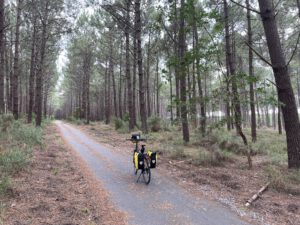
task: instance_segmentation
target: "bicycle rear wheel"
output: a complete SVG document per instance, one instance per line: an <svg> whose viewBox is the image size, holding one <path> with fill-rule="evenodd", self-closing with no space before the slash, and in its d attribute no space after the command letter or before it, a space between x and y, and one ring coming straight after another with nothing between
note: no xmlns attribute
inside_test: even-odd
<svg viewBox="0 0 300 225"><path fill-rule="evenodd" d="M145 159L145 167L143 171L142 172L143 178L144 180L147 185L150 183L151 177L150 163L149 163L148 159Z"/></svg>

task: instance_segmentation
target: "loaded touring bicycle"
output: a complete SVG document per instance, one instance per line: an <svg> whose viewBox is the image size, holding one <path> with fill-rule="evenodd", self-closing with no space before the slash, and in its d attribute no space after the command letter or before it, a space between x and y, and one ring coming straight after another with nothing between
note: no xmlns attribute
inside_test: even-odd
<svg viewBox="0 0 300 225"><path fill-rule="evenodd" d="M157 153L149 150L147 152L144 144L143 143L139 149L139 143L142 142L146 142L146 138L141 138L141 134L132 134L131 139L127 139L131 141L135 144L135 148L133 152L133 160L134 174L137 175L140 170L140 173L137 179L138 183L142 176L142 178L146 184L149 184L151 179L151 169L156 168L157 158Z"/></svg>

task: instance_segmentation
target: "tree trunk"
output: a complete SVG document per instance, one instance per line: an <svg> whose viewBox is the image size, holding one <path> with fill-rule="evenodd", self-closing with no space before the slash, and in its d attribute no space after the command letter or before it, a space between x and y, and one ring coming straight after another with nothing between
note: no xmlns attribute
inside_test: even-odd
<svg viewBox="0 0 300 225"><path fill-rule="evenodd" d="M159 118L160 114L160 86L159 71L159 57L157 53L156 62L156 100L157 98L156 103L157 103L156 108L156 114Z"/></svg>
<svg viewBox="0 0 300 225"><path fill-rule="evenodd" d="M253 80L252 82L251 80L249 90L250 88L250 100L251 120L251 132L252 142L256 142L257 137L256 130L256 117L255 108L254 91L254 87ZM249 0L246 0L247 11L248 31L248 45L252 47L253 43L252 36L251 14L250 9L250 5ZM250 47L249 50L249 76L254 79L253 60L253 53Z"/></svg>
<svg viewBox="0 0 300 225"><path fill-rule="evenodd" d="M298 104L299 109L300 107L300 85L299 81L300 83L299 78L300 74L300 70L298 68L297 73L298 71L297 76L297 90Z"/></svg>
<svg viewBox="0 0 300 225"><path fill-rule="evenodd" d="M135 12L136 28L137 48L137 62L138 66L139 84L139 93L140 109L140 113L142 125L142 131L147 133L148 132L147 121L146 107L145 100L145 90L143 69L142 62L142 55L141 36L141 17L140 4L140 0L136 0L135 3Z"/></svg>
<svg viewBox="0 0 300 225"><path fill-rule="evenodd" d="M281 115L281 107L279 103L279 100L278 102L278 113L277 117L278 125L278 131L280 135L282 134L282 130Z"/></svg>
<svg viewBox="0 0 300 225"><path fill-rule="evenodd" d="M122 120L123 118L122 101L122 86L123 82L122 75L122 54L123 44L123 40L121 36L120 41L120 62L119 79L119 94L118 98L119 102L119 116Z"/></svg>
<svg viewBox="0 0 300 225"><path fill-rule="evenodd" d="M150 46L151 48L151 32L149 32L148 42L147 51L147 76L146 80L148 81L146 81L147 89L146 87L147 91L147 109L148 117L151 117L151 108L150 91L150 62L151 50Z"/></svg>
<svg viewBox="0 0 300 225"><path fill-rule="evenodd" d="M128 103L129 119L129 130L132 130L134 127L134 123L133 112L134 108L133 110L132 97L132 89L130 71L130 45L129 41L130 41L129 33L130 13L130 9L131 1L129 0L127 0L126 5L126 24L125 29L126 49L126 68L127 88L127 99Z"/></svg>
<svg viewBox="0 0 300 225"><path fill-rule="evenodd" d="M175 84L176 90L175 92L176 96L175 100L176 106L176 120L179 120L181 116L180 107L180 92L179 73L179 67L177 62L175 65ZM174 52L175 58L178 62L179 58L179 44L177 40L178 40L178 21L177 4L177 0L175 0L174 3L174 25L173 23L174 29L174 41L175 39L174 46Z"/></svg>
<svg viewBox="0 0 300 225"><path fill-rule="evenodd" d="M178 47L179 49L179 58L180 66L179 64L180 85L180 100L181 108L180 106L182 125L183 139L185 142L189 142L189 132L188 121L187 98L186 93L187 95L186 86L186 75L185 54L186 43L185 28L185 0L181 0L180 18L179 27Z"/></svg>
<svg viewBox="0 0 300 225"><path fill-rule="evenodd" d="M300 0L296 0L297 1L298 13L299 18L300 16Z"/></svg>
<svg viewBox="0 0 300 225"><path fill-rule="evenodd" d="M170 105L171 123L173 124L174 117L173 112L173 93L172 78L171 67L169 64L168 68L169 66L168 70L169 68L169 76L170 92ZM169 55L168 53L168 57L169 59Z"/></svg>
<svg viewBox="0 0 300 225"><path fill-rule="evenodd" d="M5 42L4 35L5 37L4 26L5 15L4 6L4 0L0 0L0 114L4 113L5 109L4 94L5 87L4 89L5 70Z"/></svg>
<svg viewBox="0 0 300 225"><path fill-rule="evenodd" d="M200 103L200 128L202 136L204 137L206 132L206 114L205 103L203 93L202 80L200 72L200 61L198 56L196 59L196 70L197 76L198 88ZM194 28L195 44L196 49L198 49L199 45L198 35L198 31L196 25L197 24L194 24ZM198 53L198 50L197 51Z"/></svg>
<svg viewBox="0 0 300 225"><path fill-rule="evenodd" d="M9 111L10 107L10 78L11 78L10 75L9 57L9 56L8 52L10 48L9 47L8 45L5 45L5 62L6 78L6 114Z"/></svg>
<svg viewBox="0 0 300 225"><path fill-rule="evenodd" d="M111 36L110 41L111 41L110 46L110 75L112 80L113 90L113 98L114 108L114 112L116 119L118 116L117 100L116 85L115 80L114 67L113 50L113 36ZM110 32L112 32L111 30Z"/></svg>
<svg viewBox="0 0 300 225"><path fill-rule="evenodd" d="M28 110L27 121L28 123L32 123L32 116L34 97L34 91L35 77L35 73L36 59L37 55L35 50L36 44L36 19L35 17L33 24L32 45L31 43L31 58L30 67L29 86L29 101Z"/></svg>
<svg viewBox="0 0 300 225"><path fill-rule="evenodd" d="M235 44L234 40L232 41L233 45L232 47L230 43L229 22L229 17L227 0L224 0L224 13L225 19L226 51L226 60L229 66L230 74L232 82L233 105L234 113L235 125L237 133L238 134L240 135L243 141L246 146L248 145L247 139L242 130L241 123L241 110L239 97L238 92L237 84L235 54ZM252 167L252 162L251 157L249 152L247 152L248 161L249 169L253 168Z"/></svg>
<svg viewBox="0 0 300 225"><path fill-rule="evenodd" d="M279 98L279 101L284 104L281 107L283 115L286 133L287 142L288 158L288 164L289 168L300 168L300 131L299 120L296 103L287 66L282 47L280 41L274 10L271 0L259 0L260 11L265 33L270 56L276 84Z"/></svg>
<svg viewBox="0 0 300 225"><path fill-rule="evenodd" d="M106 120L105 123L108 124L111 122L111 89L110 82L111 64L112 66L111 60L111 56L109 59L109 65L107 62L105 77L106 89L105 93L106 91L105 97L106 95L105 104L105 116Z"/></svg>
<svg viewBox="0 0 300 225"><path fill-rule="evenodd" d="M14 117L17 120L19 116L18 105L19 97L18 99L18 94L19 74L19 43L20 33L21 13L21 6L22 0L18 0L17 5L17 17L16 22L15 39L15 43L14 62L13 70L12 85L12 109Z"/></svg>
<svg viewBox="0 0 300 225"><path fill-rule="evenodd" d="M47 112L48 100L49 84L45 84L44 90L43 105L44 105L43 107L44 111L43 109L43 115L45 119L47 116Z"/></svg>
<svg viewBox="0 0 300 225"><path fill-rule="evenodd" d="M41 22L42 22L42 33L41 40L40 53L40 57L39 68L36 77L36 97L35 101L36 113L36 126L41 126L42 118L42 110L43 94L42 96L43 90L43 81L44 65L46 50L47 39L48 13L48 6L49 2L47 0L45 7L44 15Z"/></svg>
<svg viewBox="0 0 300 225"><path fill-rule="evenodd" d="M197 122L197 115L196 98L196 68L195 70L196 64L195 59L193 59L193 63L192 80L192 92L191 107L191 111L192 121L194 128L197 128L198 123ZM193 32L193 48L194 50L196 46L195 35L195 29ZM196 26L196 20L194 17L195 23ZM197 30L196 31L197 33Z"/></svg>
<svg viewBox="0 0 300 225"><path fill-rule="evenodd" d="M136 80L137 62L137 36L136 32L133 32L133 47L134 45L133 52L133 70L132 76L133 80L132 85L132 101L133 109L132 113L134 126L138 125L137 124L137 111L136 94ZM137 29L137 23L135 19L135 29Z"/></svg>

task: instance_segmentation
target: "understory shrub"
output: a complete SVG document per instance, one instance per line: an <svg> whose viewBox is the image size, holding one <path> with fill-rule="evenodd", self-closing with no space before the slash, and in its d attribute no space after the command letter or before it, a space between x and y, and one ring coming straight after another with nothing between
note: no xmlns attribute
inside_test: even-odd
<svg viewBox="0 0 300 225"><path fill-rule="evenodd" d="M43 145L42 128L38 128L31 124L27 124L21 117L17 122L13 119L12 115L4 115L0 117L0 128L2 131L5 126L5 132L0 132L0 189L0 193L5 194L9 188L10 189L12 184L11 179L12 176L22 170L28 165L31 151L33 147L37 146L42 147ZM41 126L44 127L45 123Z"/></svg>
<svg viewBox="0 0 300 225"><path fill-rule="evenodd" d="M28 161L27 158L28 157L26 151L22 150L14 150L14 149L0 155L0 170L2 173L9 174L14 174L18 172L23 169L26 165Z"/></svg>
<svg viewBox="0 0 300 225"><path fill-rule="evenodd" d="M150 128L152 132L157 132L161 130L161 122L162 122L161 118L153 116L154 117L150 117L148 120L148 123Z"/></svg>
<svg viewBox="0 0 300 225"><path fill-rule="evenodd" d="M37 145L42 146L42 128L38 127L34 127L33 125L23 124L22 122L16 121L15 123L14 121L12 128L11 133L16 141L18 141L31 147Z"/></svg>
<svg viewBox="0 0 300 225"><path fill-rule="evenodd" d="M2 195L6 194L9 189L10 189L12 184L11 183L11 179L7 176L2 176L4 177L0 177L0 195Z"/></svg>
<svg viewBox="0 0 300 225"><path fill-rule="evenodd" d="M170 150L167 150L169 153L172 159L184 159L186 156L184 152L184 148L179 146L177 146Z"/></svg>
<svg viewBox="0 0 300 225"><path fill-rule="evenodd" d="M195 158L193 162L194 164L204 166L222 166L225 161L229 161L231 156L230 152L225 152L218 149L211 151L209 151L201 149L198 153L198 157Z"/></svg>
<svg viewBox="0 0 300 225"><path fill-rule="evenodd" d="M274 165L270 165L266 168L266 172L268 176L270 183L270 187L278 191L285 191L287 189L286 184L286 180L285 182L284 176L280 170L275 166Z"/></svg>
<svg viewBox="0 0 300 225"><path fill-rule="evenodd" d="M0 116L0 120L1 132L7 132L8 129L11 125L14 120L14 119L12 114L5 114Z"/></svg>
<svg viewBox="0 0 300 225"><path fill-rule="evenodd" d="M114 121L115 126L115 130L118 130L124 127L124 121L120 118L115 118Z"/></svg>

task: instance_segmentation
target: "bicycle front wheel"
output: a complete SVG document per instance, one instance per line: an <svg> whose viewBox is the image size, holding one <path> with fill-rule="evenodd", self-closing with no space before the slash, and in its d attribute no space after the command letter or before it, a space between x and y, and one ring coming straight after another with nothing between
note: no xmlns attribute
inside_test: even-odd
<svg viewBox="0 0 300 225"><path fill-rule="evenodd" d="M151 177L150 163L149 163L148 159L145 159L145 167L143 172L143 176L144 180L147 185L150 183Z"/></svg>

